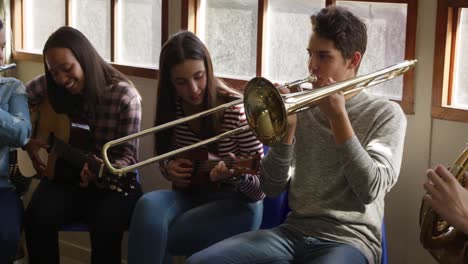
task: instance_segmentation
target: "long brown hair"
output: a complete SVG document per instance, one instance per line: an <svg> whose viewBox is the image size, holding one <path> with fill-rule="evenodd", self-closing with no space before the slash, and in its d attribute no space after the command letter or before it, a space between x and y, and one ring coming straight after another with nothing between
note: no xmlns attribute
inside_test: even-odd
<svg viewBox="0 0 468 264"><path fill-rule="evenodd" d="M170 72L172 68L188 59L203 60L206 72L207 80L207 85L204 96L204 108L209 109L215 107L218 103L217 89L218 81L214 76L212 63L210 55L206 47L194 33L187 31L181 31L172 36L163 46L161 51L159 63L159 73L157 103L157 109L155 125L163 124L175 120L176 116L176 103L177 97L176 90L171 80ZM206 117L202 120L204 135L201 137L210 137L220 132L220 122L221 114L217 113ZM167 129L156 134L155 148L158 153L165 153L171 149L173 129Z"/></svg>
<svg viewBox="0 0 468 264"><path fill-rule="evenodd" d="M50 35L43 48L44 66L46 80L50 101L55 110L60 113L71 113L76 110L83 98L87 101L92 113L96 110L94 107L100 103L102 98L102 94L108 89L110 85L115 84L121 81L132 84L127 77L114 68L102 58L87 38L78 30L67 26L63 26ZM66 89L57 86L48 68L45 58L46 52L53 48L67 48L72 52L83 70L84 76L84 96L74 95L70 94Z"/></svg>

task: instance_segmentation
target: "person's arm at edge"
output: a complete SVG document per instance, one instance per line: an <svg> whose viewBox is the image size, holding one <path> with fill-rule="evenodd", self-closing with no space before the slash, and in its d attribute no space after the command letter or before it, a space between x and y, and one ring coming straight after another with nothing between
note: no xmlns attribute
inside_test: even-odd
<svg viewBox="0 0 468 264"><path fill-rule="evenodd" d="M9 110L7 111L0 109L0 126L0 137L2 138L2 142L8 142L8 145L15 147L22 147L28 142L31 135L31 127L29 111L25 87L19 80L12 79L4 85L12 85L14 90L9 100ZM6 87L2 88L6 90Z"/></svg>

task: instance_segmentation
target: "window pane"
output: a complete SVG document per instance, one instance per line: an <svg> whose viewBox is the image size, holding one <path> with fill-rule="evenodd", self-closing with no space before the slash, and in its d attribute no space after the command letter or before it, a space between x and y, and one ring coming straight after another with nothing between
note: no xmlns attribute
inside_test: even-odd
<svg viewBox="0 0 468 264"><path fill-rule="evenodd" d="M104 59L110 60L110 0L73 0L72 11L72 16L73 20L72 25L83 33L90 41Z"/></svg>
<svg viewBox="0 0 468 264"><path fill-rule="evenodd" d="M198 34L207 46L212 57L214 69L217 75L249 79L256 75L256 57L258 0L202 0L200 6L198 24L197 28Z"/></svg>
<svg viewBox="0 0 468 264"><path fill-rule="evenodd" d="M45 42L52 33L61 26L65 25L65 1L61 0L24 0L24 7L24 49L27 51L41 53ZM56 10L53 15L43 15L46 14L50 14L50 10Z"/></svg>
<svg viewBox="0 0 468 264"><path fill-rule="evenodd" d="M118 63L147 66L154 66L158 65L159 55L161 47L161 0L120 0L119 2L118 46L118 52L116 60Z"/></svg>
<svg viewBox="0 0 468 264"><path fill-rule="evenodd" d="M363 58L362 64L359 70L359 74L363 75L386 67L395 64L404 60L406 37L407 4L387 3L357 2L355 1L337 1L337 5L346 7L356 15L364 20L368 29L368 43L366 52ZM383 95L390 99L402 100L403 77L399 77L389 81L385 82L377 86L370 88L369 91L375 94Z"/></svg>
<svg viewBox="0 0 468 264"><path fill-rule="evenodd" d="M463 108L468 108L468 76L466 73L468 70L468 53L465 51L468 50L468 9L462 8L458 33L457 38L457 48L455 58L456 58L455 65L455 72L453 88L452 103L453 106Z"/></svg>
<svg viewBox="0 0 468 264"><path fill-rule="evenodd" d="M307 63L308 65L308 55L307 51L308 41L311 34L311 28L310 16L318 11L325 6L325 0L290 0L286 1L282 0L269 0L268 4L266 40L264 46L266 56L265 75L268 79L282 83L305 78L308 74Z"/></svg>

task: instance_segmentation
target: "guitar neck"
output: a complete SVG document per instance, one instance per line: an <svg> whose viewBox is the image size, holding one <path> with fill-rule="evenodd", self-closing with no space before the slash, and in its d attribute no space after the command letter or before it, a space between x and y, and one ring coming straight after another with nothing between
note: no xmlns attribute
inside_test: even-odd
<svg viewBox="0 0 468 264"><path fill-rule="evenodd" d="M257 172L259 164L259 157L254 156L254 157L243 158L235 159L230 157L213 160L198 160L194 161L194 169L196 173L209 173L220 161L224 161L227 167L245 173L255 174Z"/></svg>
<svg viewBox="0 0 468 264"><path fill-rule="evenodd" d="M194 166L196 170L203 171L208 171L208 172L217 165L220 161L224 161L227 167L231 167L235 164L235 160L231 158L221 158L223 159L209 160L195 160L194 162Z"/></svg>
<svg viewBox="0 0 468 264"><path fill-rule="evenodd" d="M81 169L86 162L90 166L90 170L94 172L98 172L99 164L95 164L89 157L88 153L78 148L73 147L55 136L51 135L49 139L49 144L51 147L51 152L56 153L60 157L65 160L73 166Z"/></svg>

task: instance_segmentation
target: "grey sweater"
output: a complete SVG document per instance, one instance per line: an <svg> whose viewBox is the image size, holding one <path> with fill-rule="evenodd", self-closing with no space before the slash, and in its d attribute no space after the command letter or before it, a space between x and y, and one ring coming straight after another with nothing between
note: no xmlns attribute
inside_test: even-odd
<svg viewBox="0 0 468 264"><path fill-rule="evenodd" d="M381 256L381 228L384 211L384 197L397 181L400 169L406 126L406 118L398 104L363 91L346 102L346 107L355 135L342 144L337 146L325 115L317 107L298 113L298 124L294 143L290 145L281 144L271 148L261 165L261 183L263 191L269 196L277 195L289 186L289 204L291 211L283 227L296 230L308 236L349 244L359 249L367 258L370 263L379 263Z"/></svg>

